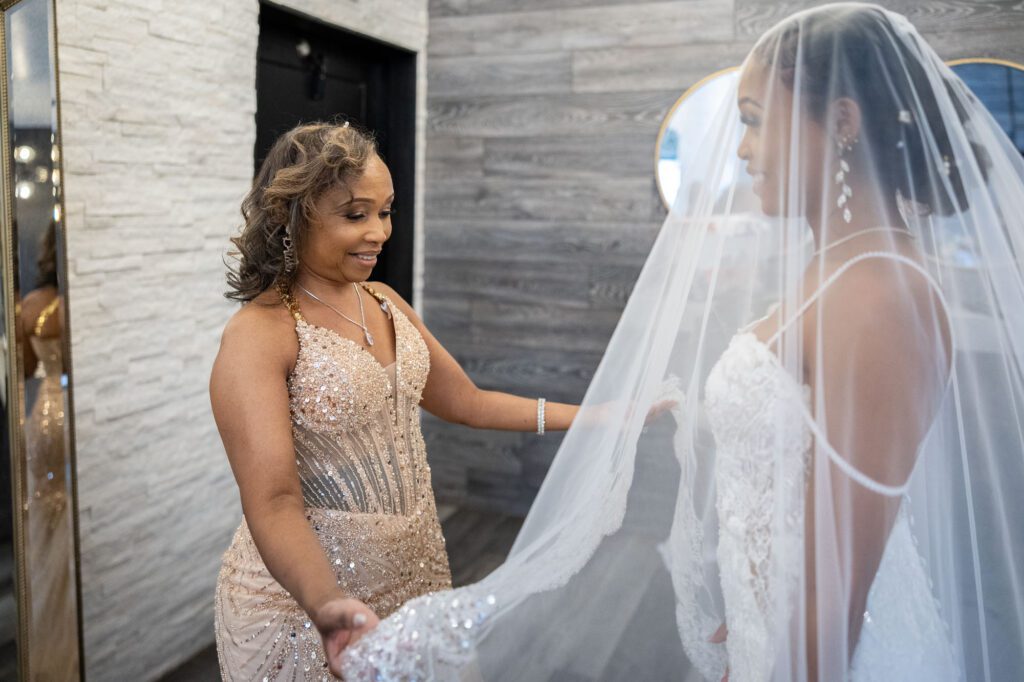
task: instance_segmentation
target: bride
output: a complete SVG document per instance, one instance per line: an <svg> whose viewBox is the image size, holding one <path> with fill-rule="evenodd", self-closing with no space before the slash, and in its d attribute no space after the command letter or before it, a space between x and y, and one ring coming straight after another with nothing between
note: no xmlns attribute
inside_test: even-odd
<svg viewBox="0 0 1024 682"><path fill-rule="evenodd" d="M506 563L478 584L413 600L342 654L345 679L624 680L1006 680L1024 667L1024 295L1024 162L989 114L903 17L871 5L841 4L803 11L762 36L743 65L702 146L694 151L681 182L700 191L679 193L583 404L600 418L579 421L569 432ZM673 416L644 428L644 405L673 400ZM752 190L762 210L749 213L740 198Z"/></svg>

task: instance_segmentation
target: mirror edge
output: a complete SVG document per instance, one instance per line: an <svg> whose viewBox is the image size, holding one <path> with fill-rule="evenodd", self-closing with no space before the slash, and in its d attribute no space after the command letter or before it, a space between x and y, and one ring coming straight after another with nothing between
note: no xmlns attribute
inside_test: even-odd
<svg viewBox="0 0 1024 682"><path fill-rule="evenodd" d="M53 41L51 52L55 108L54 133L54 145L58 152L54 164L59 173L60 182L55 202L60 212L58 242L57 246L59 257L58 278L59 290L64 298L62 323L64 327L62 350L67 378L65 416L67 440L66 449L68 459L72 521L72 555L74 571L79 677L83 682L86 678L86 667L84 637L84 609L82 585L80 527L77 464L77 450L73 369L71 310L71 297L68 276L68 256L67 215L65 201L65 190L67 179L64 168L64 157L59 50L59 37L57 15L57 0L48 0L51 36Z"/></svg>
<svg viewBox="0 0 1024 682"><path fill-rule="evenodd" d="M950 68L957 66L968 64L990 64L1004 66L1018 70L1024 71L1024 64L1005 59L986 57L967 57L948 60L944 63Z"/></svg>
<svg viewBox="0 0 1024 682"><path fill-rule="evenodd" d="M25 614L30 612L30 598L26 562L26 521L24 514L27 497L27 483L24 463L26 451L23 434L24 416L24 384L16 332L19 323L17 286L14 276L14 256L17 246L13 225L13 155L9 121L9 79L7 13L17 1L5 0L0 5L0 154L2 158L2 200L0 206L0 283L2 287L4 338L6 345L6 409L11 478L13 536L14 583L16 599L17 637L16 643L18 674L19 679L28 679L29 673L28 639L29 633L28 621Z"/></svg>

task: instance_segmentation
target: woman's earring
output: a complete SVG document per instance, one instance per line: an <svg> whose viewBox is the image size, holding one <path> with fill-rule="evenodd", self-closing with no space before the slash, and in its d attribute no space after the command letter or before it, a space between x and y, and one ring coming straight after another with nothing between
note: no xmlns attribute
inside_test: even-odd
<svg viewBox="0 0 1024 682"><path fill-rule="evenodd" d="M849 205L849 201L852 197L852 189L846 182L846 177L850 170L849 164L845 158L846 152L852 151L852 145L847 141L839 139L837 142L839 157L839 169L835 176L835 181L838 186L837 207L842 210L842 217L848 225L852 220L852 215Z"/></svg>
<svg viewBox="0 0 1024 682"><path fill-rule="evenodd" d="M284 265L284 271L287 273L291 273L296 268L296 259L294 246L291 237L286 233L282 238Z"/></svg>

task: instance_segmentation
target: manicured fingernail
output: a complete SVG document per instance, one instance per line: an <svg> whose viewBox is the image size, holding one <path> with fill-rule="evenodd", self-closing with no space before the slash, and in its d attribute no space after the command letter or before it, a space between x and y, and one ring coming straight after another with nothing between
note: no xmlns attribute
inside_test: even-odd
<svg viewBox="0 0 1024 682"><path fill-rule="evenodd" d="M361 613L357 613L353 618L353 625L358 628L364 626L367 621L366 615Z"/></svg>

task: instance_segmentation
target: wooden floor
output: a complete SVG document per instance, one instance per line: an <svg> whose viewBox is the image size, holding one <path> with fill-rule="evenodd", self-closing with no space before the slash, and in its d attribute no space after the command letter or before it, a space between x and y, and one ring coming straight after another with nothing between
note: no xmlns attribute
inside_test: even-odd
<svg viewBox="0 0 1024 682"><path fill-rule="evenodd" d="M448 550L454 585L457 587L481 580L505 560L524 519L468 509L441 506L438 510ZM160 678L160 682L216 682L219 678L215 646L212 644L181 666Z"/></svg>

